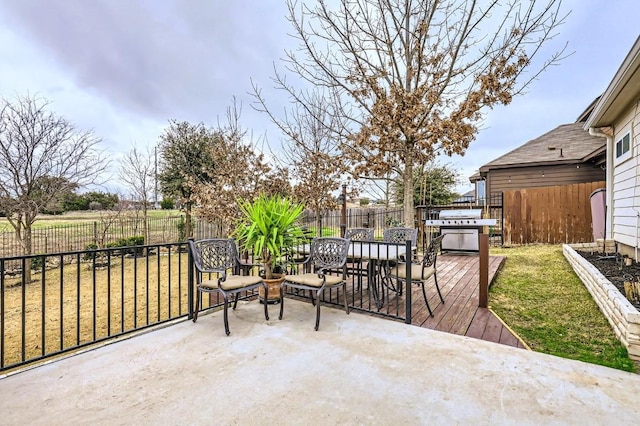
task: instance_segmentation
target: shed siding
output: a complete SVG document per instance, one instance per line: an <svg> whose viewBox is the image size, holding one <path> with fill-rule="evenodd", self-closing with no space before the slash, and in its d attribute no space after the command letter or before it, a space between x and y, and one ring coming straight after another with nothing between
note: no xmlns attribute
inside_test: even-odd
<svg viewBox="0 0 640 426"><path fill-rule="evenodd" d="M615 150L615 142L631 130L631 142L632 157L622 163L616 164L614 157L613 189L613 236L614 240L631 248L638 247L638 238L640 231L640 169L639 165L640 149L640 114L638 110L638 103L635 103L614 126L614 134L613 141Z"/></svg>
<svg viewBox="0 0 640 426"><path fill-rule="evenodd" d="M580 168L575 165L558 165L550 166L518 167L490 170L487 174L487 193L533 188L573 184L600 181L604 181L606 178L605 171L598 166L594 166L587 164L580 164Z"/></svg>

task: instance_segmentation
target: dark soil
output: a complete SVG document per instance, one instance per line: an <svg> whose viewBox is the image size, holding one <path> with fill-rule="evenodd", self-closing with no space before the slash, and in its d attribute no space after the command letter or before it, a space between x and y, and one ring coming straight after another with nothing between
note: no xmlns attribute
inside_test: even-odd
<svg viewBox="0 0 640 426"><path fill-rule="evenodd" d="M629 266L625 265L624 258L618 255L607 255L600 253L581 252L579 254L593 265L610 281L616 286L623 296L625 295L624 286L624 281L636 281L640 280L640 263L634 262ZM632 301L629 302L640 311L640 303Z"/></svg>

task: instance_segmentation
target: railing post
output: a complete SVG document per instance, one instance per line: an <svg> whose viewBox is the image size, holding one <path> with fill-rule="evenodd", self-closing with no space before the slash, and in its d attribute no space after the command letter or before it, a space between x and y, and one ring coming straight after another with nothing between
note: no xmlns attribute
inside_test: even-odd
<svg viewBox="0 0 640 426"><path fill-rule="evenodd" d="M411 324L412 320L412 288L411 273L412 245L412 241L408 239L405 243L406 251L407 255L406 259L406 274L405 303L406 303L405 310L405 324Z"/></svg>
<svg viewBox="0 0 640 426"><path fill-rule="evenodd" d="M479 255L480 259L479 274L479 302L478 306L482 308L488 308L488 280L489 238L488 234L480 233L479 236L479 247L480 251Z"/></svg>
<svg viewBox="0 0 640 426"><path fill-rule="evenodd" d="M193 318L193 312L194 290L194 264L192 255L190 247L188 247L188 317L191 321ZM188 241L193 241L193 237L189 237Z"/></svg>
<svg viewBox="0 0 640 426"><path fill-rule="evenodd" d="M343 183L342 188L342 193L340 198L341 200L341 222L340 226L341 232L341 237L344 237L345 235L346 230L347 226L347 220L346 209L347 205L346 200L346 191L347 185Z"/></svg>

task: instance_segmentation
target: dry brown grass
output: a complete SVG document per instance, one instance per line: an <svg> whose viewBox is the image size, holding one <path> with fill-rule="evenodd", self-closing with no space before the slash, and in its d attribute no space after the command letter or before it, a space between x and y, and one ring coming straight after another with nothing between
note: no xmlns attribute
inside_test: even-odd
<svg viewBox="0 0 640 426"><path fill-rule="evenodd" d="M147 325L163 321L188 312L187 299L188 276L187 255L173 252L170 257L165 255L136 258L112 257L111 268L93 269L90 263L72 264L46 271L44 281L41 274L33 274L34 281L23 288L15 279L5 278L3 321L4 344L3 359L5 366L27 359L35 358L45 354L87 343ZM24 328L22 323L24 310Z"/></svg>

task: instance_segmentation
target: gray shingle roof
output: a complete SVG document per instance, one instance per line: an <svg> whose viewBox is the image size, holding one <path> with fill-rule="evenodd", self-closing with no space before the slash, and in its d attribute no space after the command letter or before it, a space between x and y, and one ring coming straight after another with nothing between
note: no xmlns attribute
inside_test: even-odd
<svg viewBox="0 0 640 426"><path fill-rule="evenodd" d="M583 123L571 123L562 125L528 142L481 167L480 171L485 172L491 169L522 165L527 166L542 164L575 163L584 162L594 154L605 149L607 141L601 137L591 136L583 127Z"/></svg>

